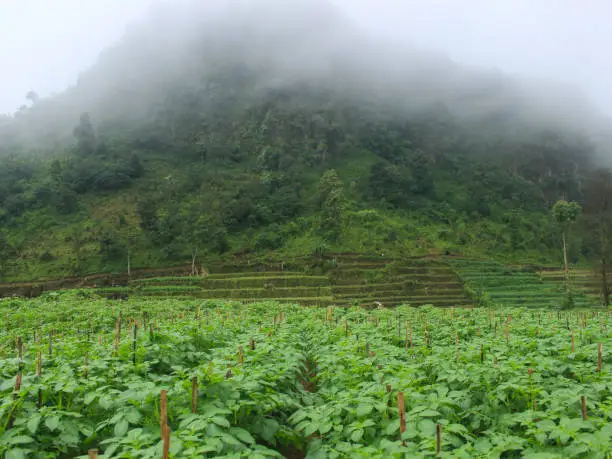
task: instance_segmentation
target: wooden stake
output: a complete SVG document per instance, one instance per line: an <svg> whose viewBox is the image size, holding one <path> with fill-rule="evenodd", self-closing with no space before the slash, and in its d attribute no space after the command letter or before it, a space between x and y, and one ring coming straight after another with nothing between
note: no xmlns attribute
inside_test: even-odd
<svg viewBox="0 0 612 459"><path fill-rule="evenodd" d="M239 364L243 364L244 362L244 354L243 347L241 346L239 346L238 351L238 362Z"/></svg>
<svg viewBox="0 0 612 459"><path fill-rule="evenodd" d="M574 331L572 328L571 335L571 353L575 353L575 342Z"/></svg>
<svg viewBox="0 0 612 459"><path fill-rule="evenodd" d="M160 396L160 418L161 438L164 442L164 435L165 429L167 425L167 390L162 390Z"/></svg>
<svg viewBox="0 0 612 459"><path fill-rule="evenodd" d="M22 381L22 373L20 369L18 373L17 373L15 385L13 394L13 398L16 402L18 398L21 387ZM9 414L8 419L7 428L10 429L13 427L14 418L13 417L13 411L11 410Z"/></svg>
<svg viewBox="0 0 612 459"><path fill-rule="evenodd" d="M37 377L40 379L42 376L42 355L41 351L38 351L37 358ZM38 408L42 408L42 390L43 389L39 388L38 393Z"/></svg>
<svg viewBox="0 0 612 459"><path fill-rule="evenodd" d="M133 364L136 365L136 357L137 341L137 337L138 325L137 321L134 321L133 332Z"/></svg>
<svg viewBox="0 0 612 459"><path fill-rule="evenodd" d="M251 338L250 341L249 345L251 350L255 350L255 342L253 338Z"/></svg>
<svg viewBox="0 0 612 459"><path fill-rule="evenodd" d="M16 338L16 345L18 354L18 358L20 362L20 364L23 358L23 340L21 336L20 336Z"/></svg>
<svg viewBox="0 0 612 459"><path fill-rule="evenodd" d="M441 453L442 439L442 428L441 424L436 424L436 453L439 455Z"/></svg>
<svg viewBox="0 0 612 459"><path fill-rule="evenodd" d="M412 322L410 322L409 328L409 332L410 348L413 348L413 335Z"/></svg>
<svg viewBox="0 0 612 459"><path fill-rule="evenodd" d="M398 392L398 402L397 400L400 420L400 434L403 434L406 430L406 420L405 403L404 396L403 392Z"/></svg>
<svg viewBox="0 0 612 459"><path fill-rule="evenodd" d="M162 459L169 459L170 440L170 436L171 430L169 426L165 425L163 433L163 448Z"/></svg>
<svg viewBox="0 0 612 459"><path fill-rule="evenodd" d="M598 352L597 371L599 373L601 373L602 367L603 355L603 343L599 343L598 346Z"/></svg>
<svg viewBox="0 0 612 459"><path fill-rule="evenodd" d="M192 379L192 399L191 403L192 407L192 413L196 413L197 409L198 401L198 379L195 375Z"/></svg>
<svg viewBox="0 0 612 459"><path fill-rule="evenodd" d="M21 388L22 382L22 373L23 372L19 371L16 377L16 381L14 391L14 397L17 398Z"/></svg>
<svg viewBox="0 0 612 459"><path fill-rule="evenodd" d="M585 420L585 422L588 418L587 409L586 399L585 396L581 396L581 411L583 420Z"/></svg>
<svg viewBox="0 0 612 459"><path fill-rule="evenodd" d="M88 459L97 459L98 457L98 450L96 449L92 449L88 451Z"/></svg>
<svg viewBox="0 0 612 459"><path fill-rule="evenodd" d="M456 349L456 361L458 364L459 360L459 336L457 331L456 333L455 339Z"/></svg>

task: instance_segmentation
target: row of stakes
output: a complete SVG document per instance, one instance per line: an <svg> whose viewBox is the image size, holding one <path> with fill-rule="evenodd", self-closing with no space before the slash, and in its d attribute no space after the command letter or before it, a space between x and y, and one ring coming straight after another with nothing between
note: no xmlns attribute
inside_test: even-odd
<svg viewBox="0 0 612 459"><path fill-rule="evenodd" d="M170 434L171 430L167 422L167 390L162 390L160 397L160 423L161 439L163 443L163 459L168 458L170 443ZM403 434L406 430L406 416L404 396L403 392L398 392L397 400L398 412L399 412L400 434ZM197 408L198 388L197 376L192 379L192 411L196 412ZM436 424L436 451L440 454L442 443L442 424ZM581 413L584 420L588 420L586 398L581 395ZM16 399L21 388L22 376L21 370L17 375L14 395ZM601 372L602 356L602 344L599 342L598 355L598 372ZM39 351L37 365L37 374L39 378L42 374L42 361L41 354ZM18 337L16 341L16 345L19 351L19 357L21 362L23 346L22 338ZM242 347L240 347L238 354L238 363L244 363L244 356ZM278 318L274 317L274 324L281 323L286 320L283 312ZM94 458L98 457L98 452L95 448L88 452L88 456ZM119 320L116 327L117 334L116 337L120 336L121 320ZM42 395L39 389L38 402L40 407L42 400ZM136 338L137 332L137 324L134 322L134 338ZM572 329L572 352L574 352L574 334ZM249 348L254 349L254 340L250 339ZM348 320L345 324L345 329L347 334L349 333L348 324ZM458 350L459 338L457 333L455 339ZM330 319L334 316L332 311L326 319ZM532 409L536 410L536 401L534 400ZM387 392L391 392L391 387L387 384ZM232 376L230 370L226 376L228 378ZM12 424L12 418L9 421L9 428ZM529 368L530 375L534 372ZM408 338L405 343L408 344ZM427 327L425 331L427 335ZM412 339L410 341L412 345Z"/></svg>

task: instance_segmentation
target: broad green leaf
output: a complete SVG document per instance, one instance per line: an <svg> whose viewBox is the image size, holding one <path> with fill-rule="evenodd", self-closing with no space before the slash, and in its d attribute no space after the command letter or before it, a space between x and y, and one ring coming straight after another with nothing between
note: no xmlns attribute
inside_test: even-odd
<svg viewBox="0 0 612 459"><path fill-rule="evenodd" d="M135 409L133 409L129 411L125 414L127 421L131 424L137 424L139 423L141 418L141 414Z"/></svg>
<svg viewBox="0 0 612 459"><path fill-rule="evenodd" d="M32 437L24 435L19 435L14 437L9 440L9 443L14 445L19 444L26 444L34 442L34 440Z"/></svg>
<svg viewBox="0 0 612 459"><path fill-rule="evenodd" d="M387 426L383 432L387 435L392 435L399 431L399 420L395 422L391 421Z"/></svg>
<svg viewBox="0 0 612 459"><path fill-rule="evenodd" d="M369 404L359 404L356 411L357 416L362 417L366 416L372 412L374 408L373 405Z"/></svg>
<svg viewBox="0 0 612 459"><path fill-rule="evenodd" d="M170 445L170 449L169 451L171 455L176 457L182 450L183 446L183 442L178 438L174 437L171 441Z"/></svg>
<svg viewBox="0 0 612 459"><path fill-rule="evenodd" d="M355 430L354 430L350 437L353 442L358 442L360 441L364 434L364 430L362 429L357 429Z"/></svg>
<svg viewBox="0 0 612 459"><path fill-rule="evenodd" d="M96 392L89 392L85 394L84 400L84 404L89 406L98 395Z"/></svg>
<svg viewBox="0 0 612 459"><path fill-rule="evenodd" d="M59 422L60 422L58 417L54 415L50 416L45 419L45 424L49 430L54 431L59 427Z"/></svg>
<svg viewBox="0 0 612 459"><path fill-rule="evenodd" d="M33 435L37 432L41 419L41 415L34 415L28 420L27 425L28 431Z"/></svg>
<svg viewBox="0 0 612 459"><path fill-rule="evenodd" d="M253 438L249 432L244 429L240 428L231 428L230 431L232 435L233 435L241 441L248 444L253 444L255 443L255 439Z"/></svg>
<svg viewBox="0 0 612 459"><path fill-rule="evenodd" d="M127 432L129 427L128 421L125 419L121 419L114 427L114 433L115 437L120 438L124 436Z"/></svg>
<svg viewBox="0 0 612 459"><path fill-rule="evenodd" d="M225 418L218 416L216 416L212 418L211 417L211 421L217 425L223 427L229 428L230 426L230 422Z"/></svg>
<svg viewBox="0 0 612 459"><path fill-rule="evenodd" d="M428 419L423 419L418 422L418 426L421 437L428 438L433 438L436 432L436 424L432 420Z"/></svg>
<svg viewBox="0 0 612 459"><path fill-rule="evenodd" d="M11 448L5 453L4 458L7 459L25 459L26 457L27 451L19 448Z"/></svg>

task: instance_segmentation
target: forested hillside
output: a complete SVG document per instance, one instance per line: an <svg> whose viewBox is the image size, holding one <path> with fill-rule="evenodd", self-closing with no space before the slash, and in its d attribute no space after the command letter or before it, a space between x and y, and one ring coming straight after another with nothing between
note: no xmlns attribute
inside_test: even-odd
<svg viewBox="0 0 612 459"><path fill-rule="evenodd" d="M0 117L0 275L3 280L27 279L127 269L128 261L132 267L161 266L236 257L273 257L279 260L324 251L337 252L392 253L402 256L457 254L541 264L562 263L561 229L551 216L551 207L559 198L581 202L583 214L567 235L570 263L592 264L607 260L612 181L604 167L610 151L606 142L607 121L577 96L552 84L518 81L502 75L466 69L447 59L362 34L322 1L286 9L280 4L259 4L256 10L237 1L232 8L206 12L192 6L160 7L134 26L65 92L45 99L29 92L26 104L12 116Z"/></svg>

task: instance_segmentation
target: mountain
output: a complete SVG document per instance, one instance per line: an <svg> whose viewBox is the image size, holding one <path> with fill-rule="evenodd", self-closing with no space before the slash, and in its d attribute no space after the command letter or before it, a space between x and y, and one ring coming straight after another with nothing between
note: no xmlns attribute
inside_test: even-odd
<svg viewBox="0 0 612 459"><path fill-rule="evenodd" d="M125 269L127 257L133 266L155 266L189 261L250 256L294 257L323 250L362 252L391 251L403 256L450 253L543 263L559 262L559 232L548 215L551 205L560 197L585 202L590 177L608 155L610 124L577 93L551 83L519 80L501 74L462 67L448 58L370 36L357 29L327 2L234 1L211 7L189 2L160 5L135 24L62 94L37 100L10 117L0 118L0 272L10 280ZM570 238L570 256L574 262L593 260L596 242L577 230Z"/></svg>

